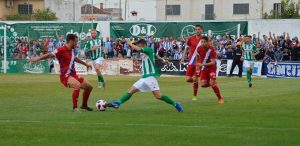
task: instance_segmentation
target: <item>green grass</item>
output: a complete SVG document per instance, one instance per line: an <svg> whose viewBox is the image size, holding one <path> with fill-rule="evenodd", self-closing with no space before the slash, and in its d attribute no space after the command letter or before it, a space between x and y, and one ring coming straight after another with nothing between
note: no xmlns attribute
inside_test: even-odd
<svg viewBox="0 0 300 146"><path fill-rule="evenodd" d="M71 112L71 89L66 89L60 84L58 75L21 75L17 74L9 75L0 74L0 146L24 145L33 146L61 145L65 146L100 145L146 145L150 146L183 145L191 146L200 145L209 145L214 146L223 145L234 146L238 145L247 146L283 146L300 144L300 79L270 79L254 78L254 88L248 89L245 79L231 78L219 78L218 80L225 102L222 106L217 104L217 99L210 88L199 90L199 101L191 101L192 85L184 82L184 77L160 77L159 82L163 93L182 103L185 113L178 113L172 106L157 100L148 93L139 93L134 96L118 110L110 109L104 112L89 112L75 113ZM107 90L94 88L89 103L93 108L97 99L115 100L121 96L139 77L115 76L106 76L107 84ZM90 81L96 88L96 76L85 76Z"/></svg>

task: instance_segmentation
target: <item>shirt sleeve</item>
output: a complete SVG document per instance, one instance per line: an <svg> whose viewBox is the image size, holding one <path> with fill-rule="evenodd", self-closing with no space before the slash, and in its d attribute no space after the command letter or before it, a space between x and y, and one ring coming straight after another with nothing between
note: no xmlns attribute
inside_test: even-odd
<svg viewBox="0 0 300 146"><path fill-rule="evenodd" d="M253 51L256 52L258 51L258 49L254 44L253 46Z"/></svg>
<svg viewBox="0 0 300 146"><path fill-rule="evenodd" d="M144 47L146 48L142 48L141 52L146 54L149 55L153 53L152 49L150 48Z"/></svg>
<svg viewBox="0 0 300 146"><path fill-rule="evenodd" d="M184 47L190 47L191 45L191 41L190 43L191 38L188 38L187 43L186 41L186 46Z"/></svg>
<svg viewBox="0 0 300 146"><path fill-rule="evenodd" d="M84 50L90 50L91 44L90 46L90 41L88 41L85 46Z"/></svg>
<svg viewBox="0 0 300 146"><path fill-rule="evenodd" d="M214 48L211 48L211 52L212 50L210 57L212 59L216 59L217 58L217 54Z"/></svg>
<svg viewBox="0 0 300 146"><path fill-rule="evenodd" d="M63 52L61 49L57 49L52 52L50 53L54 55L55 55L56 58L60 58L62 56Z"/></svg>

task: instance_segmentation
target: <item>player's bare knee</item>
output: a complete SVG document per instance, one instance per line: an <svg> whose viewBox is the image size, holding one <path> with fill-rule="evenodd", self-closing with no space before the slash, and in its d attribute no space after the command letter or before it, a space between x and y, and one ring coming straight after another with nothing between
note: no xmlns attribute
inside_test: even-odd
<svg viewBox="0 0 300 146"><path fill-rule="evenodd" d="M189 83L193 82L193 78L191 77L187 77L186 80L186 82L190 82Z"/></svg>
<svg viewBox="0 0 300 146"><path fill-rule="evenodd" d="M200 83L201 87L205 88L209 86L210 85L206 82L208 81L201 81Z"/></svg>
<svg viewBox="0 0 300 146"><path fill-rule="evenodd" d="M154 97L159 100L161 99L161 94L158 92L153 92Z"/></svg>
<svg viewBox="0 0 300 146"><path fill-rule="evenodd" d="M80 89L81 85L79 82L77 82L73 84L73 88L76 89Z"/></svg>

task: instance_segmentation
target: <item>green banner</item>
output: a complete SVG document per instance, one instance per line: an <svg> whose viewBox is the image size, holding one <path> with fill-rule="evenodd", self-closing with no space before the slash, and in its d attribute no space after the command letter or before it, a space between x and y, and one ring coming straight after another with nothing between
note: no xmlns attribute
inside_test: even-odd
<svg viewBox="0 0 300 146"><path fill-rule="evenodd" d="M49 65L47 60L41 61L37 63L33 63L26 61L28 60L20 59L8 59L7 62L7 73L40 73L38 74L45 73L49 73ZM4 62L5 61L1 60L0 67L0 73L3 73L4 71Z"/></svg>
<svg viewBox="0 0 300 146"><path fill-rule="evenodd" d="M204 28L204 34L207 34L210 29L214 34L224 34L227 32L231 32L232 36L237 34L238 24L240 24L240 30L241 34L247 34L248 32L248 22L246 21L232 21L230 22L152 22L154 23L148 22L127 23L125 22L111 22L110 25L110 32L113 37L118 38L122 36L128 38L132 36L137 37L144 36L142 37L154 35L156 39L157 38L167 37L171 36L176 37L180 36L184 38L193 34L194 34L194 25L199 24L203 26Z"/></svg>
<svg viewBox="0 0 300 146"><path fill-rule="evenodd" d="M84 40L86 36L89 32L91 28L96 28L97 24L97 23L91 24L93 23L73 23L57 22L45 23L39 22L35 23L19 22L8 23L0 22L0 26L5 25L7 25L7 35L11 41L11 42L15 42L18 38L19 39L27 41L30 39L36 39L41 40L45 38L51 37L57 39L58 36L62 35L66 36L69 33L73 33L78 35L80 40ZM1 43L3 40L3 31L0 31Z"/></svg>

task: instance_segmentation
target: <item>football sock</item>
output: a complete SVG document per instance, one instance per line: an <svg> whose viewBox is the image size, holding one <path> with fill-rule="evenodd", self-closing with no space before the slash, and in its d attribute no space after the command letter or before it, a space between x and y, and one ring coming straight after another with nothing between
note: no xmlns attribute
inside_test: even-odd
<svg viewBox="0 0 300 146"><path fill-rule="evenodd" d="M218 99L222 99L220 92L220 90L217 84L215 85L212 86L212 87L215 94L218 98Z"/></svg>
<svg viewBox="0 0 300 146"><path fill-rule="evenodd" d="M193 84L194 94L192 95L197 96L198 88L198 81L195 81Z"/></svg>
<svg viewBox="0 0 300 146"><path fill-rule="evenodd" d="M116 102L119 102L121 104L125 102L131 98L132 94L127 92Z"/></svg>
<svg viewBox="0 0 300 146"><path fill-rule="evenodd" d="M176 106L176 102L167 96L166 95L162 95L161 98L162 101L166 101L165 102L174 106Z"/></svg>
<svg viewBox="0 0 300 146"><path fill-rule="evenodd" d="M104 79L102 75L99 75L98 78L98 82L104 82Z"/></svg>
<svg viewBox="0 0 300 146"><path fill-rule="evenodd" d="M247 71L247 79L248 83L251 83L251 72L249 71Z"/></svg>
<svg viewBox="0 0 300 146"><path fill-rule="evenodd" d="M89 90L84 90L83 95L83 99L82 106L87 107L88 103L88 101L90 94L91 91Z"/></svg>
<svg viewBox="0 0 300 146"><path fill-rule="evenodd" d="M80 92L80 89L75 89L73 90L72 99L73 105L73 109L76 108L77 108L78 97Z"/></svg>

